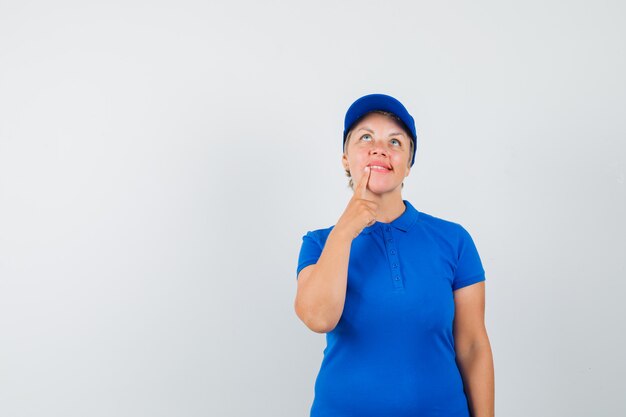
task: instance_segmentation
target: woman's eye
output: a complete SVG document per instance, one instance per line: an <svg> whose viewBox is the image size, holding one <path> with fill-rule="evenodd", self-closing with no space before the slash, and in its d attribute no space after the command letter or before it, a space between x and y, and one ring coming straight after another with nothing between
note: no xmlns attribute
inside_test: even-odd
<svg viewBox="0 0 626 417"><path fill-rule="evenodd" d="M372 139L370 134L363 134L360 139L362 140L366 138L371 139ZM397 146L401 146L401 141L397 139L393 138L395 139L391 139L392 142L396 142L397 144Z"/></svg>

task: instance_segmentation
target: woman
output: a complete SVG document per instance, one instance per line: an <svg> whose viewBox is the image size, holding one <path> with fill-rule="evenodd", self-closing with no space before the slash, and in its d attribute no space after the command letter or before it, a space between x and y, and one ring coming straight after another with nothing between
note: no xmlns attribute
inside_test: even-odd
<svg viewBox="0 0 626 417"><path fill-rule="evenodd" d="M297 269L298 288L295 303L296 314L313 331L326 334L327 345L315 385L315 396L309 416L478 417L492 417L494 413L494 375L492 354L484 322L484 301L485 275L480 258L471 236L460 224L438 218L418 210L400 195L404 178L408 177L414 161L417 143L414 120L403 105L392 96L372 94L357 99L348 109L344 123L344 149L342 163L350 180L353 196L336 224L328 228L309 231L303 237Z"/></svg>

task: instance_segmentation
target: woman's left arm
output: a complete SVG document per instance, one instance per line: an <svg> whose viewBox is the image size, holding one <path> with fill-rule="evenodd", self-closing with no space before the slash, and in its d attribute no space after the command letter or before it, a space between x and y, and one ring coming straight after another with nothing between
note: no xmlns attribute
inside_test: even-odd
<svg viewBox="0 0 626 417"><path fill-rule="evenodd" d="M490 344L484 322L485 300L485 282L484 281L454 290L455 314L453 329L457 361L463 380L464 386L468 399L471 417L494 417L495 411L494 364Z"/></svg>

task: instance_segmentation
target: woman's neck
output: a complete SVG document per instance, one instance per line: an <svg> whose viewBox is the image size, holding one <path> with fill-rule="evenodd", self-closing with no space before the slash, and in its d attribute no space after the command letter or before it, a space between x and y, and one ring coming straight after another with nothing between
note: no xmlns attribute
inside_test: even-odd
<svg viewBox="0 0 626 417"><path fill-rule="evenodd" d="M402 215L406 209L401 193L385 194L381 195L368 192L366 198L377 203L378 207L376 221L383 223L390 223Z"/></svg>

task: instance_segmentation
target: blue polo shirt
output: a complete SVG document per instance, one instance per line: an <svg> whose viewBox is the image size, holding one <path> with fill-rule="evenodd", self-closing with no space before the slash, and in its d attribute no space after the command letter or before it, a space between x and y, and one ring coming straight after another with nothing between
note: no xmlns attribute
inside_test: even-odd
<svg viewBox="0 0 626 417"><path fill-rule="evenodd" d="M406 199L405 211L391 223L378 222L366 228L352 241L348 271L346 297L343 313L336 327L326 334L327 345L323 352L323 359L315 383L313 403L310 412L310 417L386 417L469 417L468 405L459 368L456 363L453 334L454 304L453 292L460 288L485 280L485 273L478 253L470 234L459 224L438 218L415 209ZM305 267L317 262L332 227L307 232L303 237L298 263L297 274Z"/></svg>

